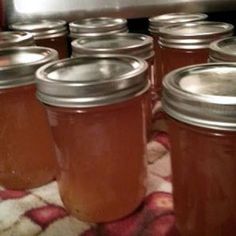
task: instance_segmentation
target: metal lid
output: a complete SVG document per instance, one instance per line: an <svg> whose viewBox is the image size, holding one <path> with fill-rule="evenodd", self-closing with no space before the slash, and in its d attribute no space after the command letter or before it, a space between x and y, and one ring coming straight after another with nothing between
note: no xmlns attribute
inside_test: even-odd
<svg viewBox="0 0 236 236"><path fill-rule="evenodd" d="M69 25L70 33L71 37L77 38L79 36L84 36L88 37L109 35L118 33L127 32L127 20L122 18L121 18L99 17L97 18L88 18L82 19L69 23Z"/></svg>
<svg viewBox="0 0 236 236"><path fill-rule="evenodd" d="M15 30L24 31L32 33L35 39L48 38L52 37L56 37L61 36L67 34L67 30L66 21L62 20L33 20L31 21L27 21L17 22L9 26L11 29Z"/></svg>
<svg viewBox="0 0 236 236"><path fill-rule="evenodd" d="M171 25L179 23L184 23L198 21L204 20L208 17L206 14L200 13L193 13L181 12L178 12L174 13L170 13L157 16L150 18L149 19L149 31L153 33L159 33L159 29L164 26Z"/></svg>
<svg viewBox="0 0 236 236"><path fill-rule="evenodd" d="M144 60L125 55L98 55L94 56L82 56L75 58L66 59L51 63L40 68L37 72L37 98L44 103L56 106L65 107L91 107L116 103L122 101L129 99L138 95L148 88L147 71L147 64Z"/></svg>
<svg viewBox="0 0 236 236"><path fill-rule="evenodd" d="M56 50L44 47L30 46L32 47L16 47L1 49L0 52L0 89L17 87L30 84L35 83L35 71L41 66L58 58L58 54Z"/></svg>
<svg viewBox="0 0 236 236"><path fill-rule="evenodd" d="M236 63L210 63L208 64L200 64L179 69L171 72L165 76L163 83L163 97L162 104L164 111L172 117L180 121L197 126L215 129L228 130L236 130Z"/></svg>
<svg viewBox="0 0 236 236"><path fill-rule="evenodd" d="M1 50L2 48L18 46L30 46L34 45L34 39L32 35L32 34L26 32L8 31L3 31L5 32L0 32L0 46Z"/></svg>
<svg viewBox="0 0 236 236"><path fill-rule="evenodd" d="M120 34L105 36L97 38L93 37L85 37L76 39L72 43L72 50L73 56L78 56L82 54L86 54L93 55L98 53L119 54L126 54L143 58L141 59L146 59L150 58L154 56L153 45L153 41L152 37L143 34L129 33L120 33Z"/></svg>
<svg viewBox="0 0 236 236"><path fill-rule="evenodd" d="M220 38L230 36L233 34L233 30L234 26L230 24L222 22L200 21L202 22L194 22L183 24L179 24L163 27L160 29L159 40L159 44L167 47L185 49L191 49L208 48L210 43L215 40Z"/></svg>
<svg viewBox="0 0 236 236"><path fill-rule="evenodd" d="M209 55L210 60L216 62L236 62L236 37L228 37L230 38L226 38L220 39L211 43L209 47L210 48Z"/></svg>

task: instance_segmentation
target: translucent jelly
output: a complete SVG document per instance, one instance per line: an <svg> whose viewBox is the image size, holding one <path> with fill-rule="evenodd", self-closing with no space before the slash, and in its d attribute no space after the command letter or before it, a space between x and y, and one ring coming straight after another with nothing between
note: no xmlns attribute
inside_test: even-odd
<svg viewBox="0 0 236 236"><path fill-rule="evenodd" d="M200 49L178 49L161 46L159 50L160 50L161 58L162 62L161 65L161 71L162 77L171 71L178 68L190 65L198 64L203 63L207 63L209 54L209 50L208 48Z"/></svg>
<svg viewBox="0 0 236 236"><path fill-rule="evenodd" d="M66 208L74 215L80 219L91 222L105 222L120 218L130 213L139 205L143 198L145 193L146 163L144 158L145 154L145 142L144 102L145 95L121 103L88 109L69 109L47 106L48 115L57 151L60 173L58 183L61 196Z"/></svg>
<svg viewBox="0 0 236 236"><path fill-rule="evenodd" d="M63 36L54 37L50 38L35 38L35 42L37 46L42 46L52 48L58 51L58 54L60 59L67 58L69 55L68 46L68 42L67 35L63 35Z"/></svg>
<svg viewBox="0 0 236 236"><path fill-rule="evenodd" d="M0 89L0 141L0 184L11 189L23 189L36 187L47 183L55 178L57 168L56 167L55 153L47 119L46 114L42 106L35 98L35 85L28 85L15 88L4 89Z"/></svg>
<svg viewBox="0 0 236 236"><path fill-rule="evenodd" d="M171 152L172 162L175 212L177 220L177 224L182 236L232 236L236 235L236 187L236 144L236 132L225 131L196 127L182 123L173 119L169 118L168 125L170 130ZM181 139L181 143L176 141Z"/></svg>

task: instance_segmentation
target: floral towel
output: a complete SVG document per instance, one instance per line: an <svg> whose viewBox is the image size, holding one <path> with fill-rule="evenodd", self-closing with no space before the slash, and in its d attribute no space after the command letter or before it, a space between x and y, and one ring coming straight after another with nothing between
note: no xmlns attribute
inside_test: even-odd
<svg viewBox="0 0 236 236"><path fill-rule="evenodd" d="M171 180L169 148L168 138L165 132L157 131L147 146L148 150L148 188L147 195L143 202L137 210L129 216L121 220L109 223L95 225L80 221L69 215L64 208L60 199L56 182L53 182L45 186L27 191L12 191L0 187L0 236L80 236L95 236L97 235L112 236L173 236L177 235L174 223L173 205L171 191L172 191Z"/></svg>

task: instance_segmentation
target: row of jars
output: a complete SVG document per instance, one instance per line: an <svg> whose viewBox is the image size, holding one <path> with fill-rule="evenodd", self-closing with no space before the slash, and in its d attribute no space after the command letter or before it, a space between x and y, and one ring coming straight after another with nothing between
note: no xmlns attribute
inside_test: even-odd
<svg viewBox="0 0 236 236"><path fill-rule="evenodd" d="M111 53L126 54L140 57L148 61L149 65L149 76L153 90L153 98L157 92L159 99L161 95L161 86L163 76L172 70L182 66L205 62L207 61L209 49L209 44L213 41L220 38L233 35L233 25L226 23L205 21L208 15L204 14L172 13L154 17L149 19L150 25L149 30L154 39L147 35L139 34L121 33L128 31L126 19L104 17L98 18L91 18L74 21L69 24L72 52L72 56L77 56L83 54ZM31 22L21 22L15 23L9 26L10 29L16 30L16 32L1 32L0 48L4 47L18 45L33 45L35 40L37 46L43 46L53 48L57 50L59 54L59 58L68 58L70 50L68 46L67 29L66 21L56 20L42 20ZM30 32L34 36L34 40L30 35L21 31Z"/></svg>
<svg viewBox="0 0 236 236"><path fill-rule="evenodd" d="M53 49L41 47L14 47L0 50L0 101L1 105L0 166L0 183L9 188L18 189L35 187L45 184L57 176L61 197L67 209L74 215L83 220L94 222L101 222L113 220L128 214L138 206L145 195L146 163L145 155L146 135L149 118L150 82L149 57L152 50L152 40L148 36L126 33L94 40L85 38L78 39L73 42L73 58L58 61L58 53ZM231 209L235 209L234 173L235 139L235 82L234 78L236 74L235 63L197 65L173 71L165 77L163 85L163 108L168 115L170 131L175 206L178 226L183 235L233 235L228 233L235 219ZM189 51L184 48L176 48L183 54L172 54L171 49L169 55L176 63L181 59L188 59L193 64L204 61L191 61L197 53L203 54L202 44L207 52L210 41L217 38L231 35L234 26L224 23L201 21L201 22L163 27L160 32L174 27L177 37L168 41L174 45L183 43L189 46L191 56L187 56ZM211 44L210 60L234 61L235 37L217 40ZM117 36L122 44L126 43L123 50L117 51L115 55L111 54L116 45ZM129 41L131 37L143 42L143 47L135 47ZM104 46L99 49L96 44L100 39ZM35 97L35 76L37 84L37 101ZM210 213L205 210L212 201ZM197 153L194 145L201 145ZM212 220L211 214L219 216ZM205 50L203 59L207 61ZM123 53L131 54L137 57L128 56ZM221 175L226 170L229 175ZM183 195L187 189L187 197ZM183 29L178 31L175 27Z"/></svg>

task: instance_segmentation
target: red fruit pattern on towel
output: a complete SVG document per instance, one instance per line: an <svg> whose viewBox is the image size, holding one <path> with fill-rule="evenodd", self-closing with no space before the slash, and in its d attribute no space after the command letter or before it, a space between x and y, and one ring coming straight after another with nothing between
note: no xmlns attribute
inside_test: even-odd
<svg viewBox="0 0 236 236"><path fill-rule="evenodd" d="M33 209L25 213L25 217L26 216L36 223L41 226L42 229L45 229L47 226L55 221L68 215L65 210L64 208L54 205L47 205L45 206Z"/></svg>

